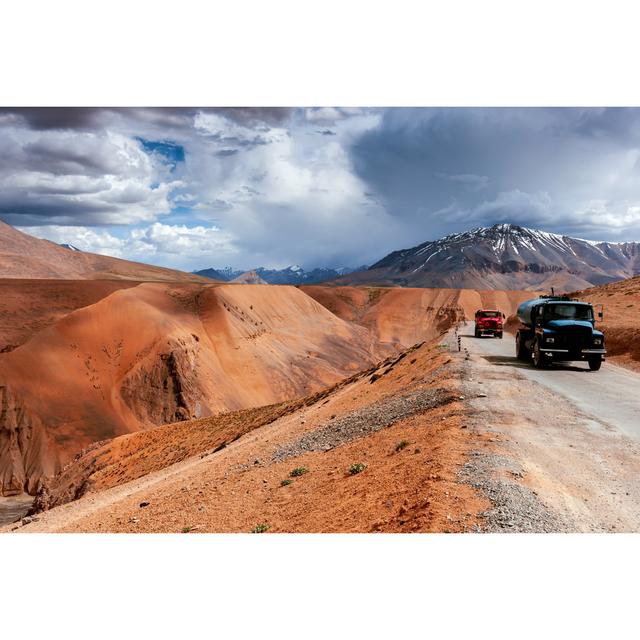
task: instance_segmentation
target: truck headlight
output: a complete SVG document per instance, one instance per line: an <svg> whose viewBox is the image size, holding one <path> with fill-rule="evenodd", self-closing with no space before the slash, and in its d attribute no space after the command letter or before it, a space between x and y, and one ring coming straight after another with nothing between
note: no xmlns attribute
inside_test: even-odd
<svg viewBox="0 0 640 640"><path fill-rule="evenodd" d="M545 340L547 343L551 343L551 344L555 342L554 338L552 337L546 337Z"/></svg>
<svg viewBox="0 0 640 640"><path fill-rule="evenodd" d="M594 337L593 343L594 345L599 346L602 344L602 338L596 337L595 339Z"/></svg>

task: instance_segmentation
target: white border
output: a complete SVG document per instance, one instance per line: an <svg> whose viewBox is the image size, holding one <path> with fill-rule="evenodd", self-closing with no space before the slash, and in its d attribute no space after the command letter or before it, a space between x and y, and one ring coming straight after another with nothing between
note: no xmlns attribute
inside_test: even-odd
<svg viewBox="0 0 640 640"><path fill-rule="evenodd" d="M246 535L13 535L1 538L5 592L1 626L25 637L106 638L346 638L459 637L488 638L625 638L637 623L637 591L633 586L640 567L636 536L620 534L606 535Z"/></svg>
<svg viewBox="0 0 640 640"><path fill-rule="evenodd" d="M245 105L266 106L336 105L341 106L460 106L639 105L640 97L637 74L637 4L619 0L609 2L540 0L534 3L519 3L512 0L458 0L450 2L324 0L320 4L292 0L236 0L232 3L114 0L103 4L81 0L35 1L3 4L0 32L1 80L0 103L4 105L171 106Z"/></svg>

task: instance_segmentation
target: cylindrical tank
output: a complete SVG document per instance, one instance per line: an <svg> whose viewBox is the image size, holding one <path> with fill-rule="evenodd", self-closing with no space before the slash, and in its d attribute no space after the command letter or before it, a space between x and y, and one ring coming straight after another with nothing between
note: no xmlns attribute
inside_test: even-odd
<svg viewBox="0 0 640 640"><path fill-rule="evenodd" d="M533 326L532 310L537 306L547 301L546 299L540 298L536 298L524 302L520 304L517 310L517 316L520 321L525 325L531 327Z"/></svg>

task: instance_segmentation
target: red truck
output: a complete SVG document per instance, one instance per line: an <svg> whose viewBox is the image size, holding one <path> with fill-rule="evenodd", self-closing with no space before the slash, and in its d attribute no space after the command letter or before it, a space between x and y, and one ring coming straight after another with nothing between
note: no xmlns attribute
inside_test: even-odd
<svg viewBox="0 0 640 640"><path fill-rule="evenodd" d="M493 310L481 309L476 311L475 316L475 337L479 338L485 335L490 335L502 339L503 335L503 321L505 318L505 314L498 310Z"/></svg>

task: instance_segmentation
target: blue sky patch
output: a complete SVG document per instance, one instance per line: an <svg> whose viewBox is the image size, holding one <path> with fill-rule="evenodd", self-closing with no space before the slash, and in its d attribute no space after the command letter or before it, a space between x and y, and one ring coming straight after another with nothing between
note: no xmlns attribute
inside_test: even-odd
<svg viewBox="0 0 640 640"><path fill-rule="evenodd" d="M179 162L184 162L185 158L185 151L183 146L170 141L154 141L139 137L135 137L142 145L145 152L162 156L171 167L174 169Z"/></svg>

